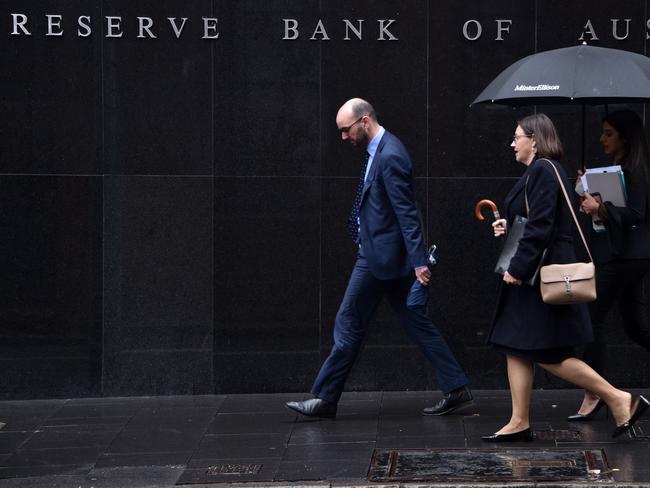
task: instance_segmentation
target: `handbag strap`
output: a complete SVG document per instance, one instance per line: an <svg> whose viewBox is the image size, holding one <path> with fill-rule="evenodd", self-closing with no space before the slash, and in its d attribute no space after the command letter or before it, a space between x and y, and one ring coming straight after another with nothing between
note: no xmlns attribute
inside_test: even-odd
<svg viewBox="0 0 650 488"><path fill-rule="evenodd" d="M541 161L546 161L550 164L554 171L556 175L561 188L564 195L565 199L581 238L591 262L593 262L593 259L585 238L574 211L569 197L559 173L555 165L548 159L542 158Z"/></svg>

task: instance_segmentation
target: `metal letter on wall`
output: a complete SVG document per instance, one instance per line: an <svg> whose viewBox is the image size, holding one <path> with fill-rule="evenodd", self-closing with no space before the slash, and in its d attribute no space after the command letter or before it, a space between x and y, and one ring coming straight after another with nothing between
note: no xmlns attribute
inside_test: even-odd
<svg viewBox="0 0 650 488"><path fill-rule="evenodd" d="M466 39L472 41L476 40L480 38L482 34L482 28L481 23L474 19L470 19L464 23L463 28L463 34ZM472 37L469 33L469 28L470 24L476 26L476 34Z"/></svg>
<svg viewBox="0 0 650 488"><path fill-rule="evenodd" d="M358 27L359 28L355 28L351 22L347 19L343 19L345 26L345 35L344 40L350 40L349 31L351 30L356 36L359 40L362 40L362 23L365 21L362 19L357 19Z"/></svg>
<svg viewBox="0 0 650 488"><path fill-rule="evenodd" d="M393 35L388 29L395 21L395 19L382 19L378 20L379 26L379 35L378 40L382 41L386 40L395 41L399 39ZM388 39L385 38L385 34L388 35Z"/></svg>
<svg viewBox="0 0 650 488"><path fill-rule="evenodd" d="M144 32L145 30L150 38L154 38L158 37L152 33L151 28L153 25L153 19L149 17L137 17L138 21L138 38L145 38Z"/></svg>
<svg viewBox="0 0 650 488"><path fill-rule="evenodd" d="M78 19L78 24L79 28L77 32L79 37L88 37L91 35L90 16L80 16ZM81 20L84 20L88 23L82 22L83 21ZM82 29L84 29L83 33Z"/></svg>
<svg viewBox="0 0 650 488"><path fill-rule="evenodd" d="M497 36L495 40L499 41L503 41L504 40L502 36L503 32L508 33L510 32L510 27L512 24L512 20L510 19L498 19L496 20L497 26Z"/></svg>
<svg viewBox="0 0 650 488"><path fill-rule="evenodd" d="M285 27L283 40L294 40L298 39L299 35L298 26L298 21L295 19L282 19Z"/></svg>
<svg viewBox="0 0 650 488"><path fill-rule="evenodd" d="M28 19L26 15L13 13L11 15L13 19L13 29L11 35L22 35L17 31L19 27L25 35L32 35L27 29L25 25ZM20 17L20 22L19 20Z"/></svg>
<svg viewBox="0 0 650 488"><path fill-rule="evenodd" d="M211 18L203 17L204 27L204 32L203 39L218 39L219 35L217 31L217 27L218 19L216 18ZM212 35L209 34L212 33Z"/></svg>
<svg viewBox="0 0 650 488"><path fill-rule="evenodd" d="M316 38L317 34L322 36L320 40L330 40L330 37L328 36L324 26L321 19L319 19L315 29L312 36L311 35L310 40L319 40Z"/></svg>
<svg viewBox="0 0 650 488"><path fill-rule="evenodd" d="M63 36L63 29L61 29L61 25L62 15L46 15L47 19L47 31L46 36ZM55 27L59 29L56 33L53 29Z"/></svg>
<svg viewBox="0 0 650 488"><path fill-rule="evenodd" d="M629 27L631 19L627 18L629 19L624 19L625 21L625 30L626 28L625 34L621 36L621 35L618 34L618 23L620 19L610 19L612 22L612 31L613 37L617 40L624 40L628 37L629 33Z"/></svg>
<svg viewBox="0 0 650 488"><path fill-rule="evenodd" d="M178 39L181 35L185 25L188 18L184 17L181 20L183 21L180 27L180 29L176 24L176 18L167 18L170 23L172 27L177 38Z"/></svg>
<svg viewBox="0 0 650 488"><path fill-rule="evenodd" d="M107 25L106 27L107 31L106 33L106 37L117 38L122 37L123 33L120 31L121 17L119 16L106 16L106 21Z"/></svg>
<svg viewBox="0 0 650 488"><path fill-rule="evenodd" d="M579 40L583 41L586 34L591 36L591 41L595 40L599 40L599 39L596 34L595 30L590 19L589 18L587 22L583 28L583 33L579 38Z"/></svg>

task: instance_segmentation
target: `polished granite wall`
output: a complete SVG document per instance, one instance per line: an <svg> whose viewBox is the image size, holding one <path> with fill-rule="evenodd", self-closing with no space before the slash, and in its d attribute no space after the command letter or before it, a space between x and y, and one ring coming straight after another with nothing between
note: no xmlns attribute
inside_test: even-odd
<svg viewBox="0 0 650 488"><path fill-rule="evenodd" d="M355 256L344 226L359 172L358 153L340 140L333 120L340 104L354 95L373 101L384 126L402 138L412 154L419 202L426 216L428 240L437 242L443 256L431 289L432 315L478 388L506 387L502 357L483 345L497 289L492 267L498 250L487 225L473 219L473 204L482 197L501 201L522 169L513 159L509 143L516 119L534 110L467 106L483 87L506 66L529 53L576 44L588 19L599 39L591 44L645 53L648 1L538 1L330 0L170 0L36 1L0 0L1 83L0 152L0 398L295 391L306 391L330 345L333 320ZM403 334L388 308L382 304L347 388L352 389L436 389L435 378L421 355ZM629 342L612 316L609 375L617 383L640 387L649 381L649 356ZM580 158L580 110L575 107L543 108L556 121L567 149L565 166L572 174ZM602 107L587 108L587 161L604 162L597 141ZM217 18L218 39L204 39L203 17ZM106 37L106 17L121 17L121 37ZM24 14L29 35L13 35L13 14ZM299 38L286 41L283 19L296 19ZM138 17L151 17L153 38L139 36ZM343 18L363 28L362 40L347 35ZM78 17L90 16L91 36L79 37ZM381 40L380 20L396 19L387 29L397 40ZM188 18L178 39L167 17ZM462 25L474 19L467 34L474 38L478 21L483 33L474 41L464 38ZM497 19L510 19L509 30L498 41ZM616 35L623 36L629 18L627 39L615 40L610 19L620 19ZM538 386L549 385L550 379L539 376Z"/></svg>

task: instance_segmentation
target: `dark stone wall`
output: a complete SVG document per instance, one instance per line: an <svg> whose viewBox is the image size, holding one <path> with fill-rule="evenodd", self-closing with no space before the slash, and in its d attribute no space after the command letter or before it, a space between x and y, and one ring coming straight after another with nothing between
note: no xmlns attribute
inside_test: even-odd
<svg viewBox="0 0 650 488"><path fill-rule="evenodd" d="M341 141L334 122L337 108L351 96L364 96L376 106L382 124L403 140L413 156L418 201L425 214L427 237L439 245L442 256L431 291L431 314L470 375L474 387L505 388L504 359L484 345L498 284L492 269L498 250L487 224L475 221L472 206L483 197L500 202L523 168L515 162L508 144L517 119L535 110L468 106L481 89L504 68L529 53L576 44L589 18L599 38L591 44L646 53L648 1L566 1L344 0L153 0L35 1L0 0L0 87L0 398L298 391L306 391L330 347L334 317L356 254L344 228L359 173L358 153ZM347 389L437 389L432 370L401 329L387 306L382 303ZM608 376L617 384L637 387L649 383L650 357L626 338L614 313L610 321ZM564 164L572 175L579 164L582 128L578 106L542 108L556 121L567 150ZM606 162L597 142L603 107L587 107L587 162ZM346 40L343 19L363 19L363 39ZM31 35L12 35L12 12L26 15ZM121 16L122 38L105 37L106 16ZM155 39L138 38L138 16L152 17ZM463 24L471 18L481 23L482 35L472 42L463 36ZM204 40L202 17L218 17L217 40ZM63 36L47 36L47 14L62 15ZM397 19L388 29L399 41L378 41L380 19ZM297 19L300 37L285 41L283 19ZM78 16L90 16L92 35L78 37ZM180 39L175 36L167 17L188 18ZM627 39L614 39L611 19L620 18L619 35L630 18ZM512 19L509 30L499 42L496 19ZM310 40L320 20L330 40ZM537 386L566 386L540 375Z"/></svg>

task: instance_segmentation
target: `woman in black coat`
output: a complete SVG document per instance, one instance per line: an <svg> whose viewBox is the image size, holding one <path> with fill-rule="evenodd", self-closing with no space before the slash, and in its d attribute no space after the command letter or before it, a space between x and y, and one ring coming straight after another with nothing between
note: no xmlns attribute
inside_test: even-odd
<svg viewBox="0 0 650 488"><path fill-rule="evenodd" d="M634 397L629 393L615 388L589 366L574 356L574 347L592 340L591 326L586 305L548 305L543 302L538 285L530 286L523 283L535 275L546 249L544 264L562 264L576 261L571 235L574 222L554 169L559 172L565 188L569 188L565 172L556 161L561 157L562 146L552 121L545 114L536 114L525 118L518 122L512 144L517 160L528 167L506 197L505 218L494 222L494 234L499 237L507 232L507 222L512 222L516 215L527 216L528 220L517 250L504 274L488 343L506 354L508 375L512 400L512 414L509 422L494 434L483 436L483 440L493 442L532 440L529 417L529 410L533 380L533 365L537 363L552 374L595 393L609 406L616 423L614 437L627 431L649 407L650 403L642 396Z"/></svg>
<svg viewBox="0 0 650 488"><path fill-rule="evenodd" d="M584 360L602 375L606 345L603 328L605 317L614 305L618 304L624 328L628 336L647 351L650 351L650 324L646 313L647 305L644 289L644 278L650 270L650 226L648 220L648 208L650 193L650 156L643 125L638 115L630 110L620 110L611 113L603 119L602 134L600 138L604 151L612 160L614 164L621 165L625 178L627 198L626 206L618 207L607 201L603 202L585 192L580 209L605 225L597 232L592 228L590 235L592 252L596 266L596 278L597 300L589 305L595 340L585 348ZM592 419L604 404L595 393L587 391L580 408L576 414L570 416L568 420L579 421Z"/></svg>

